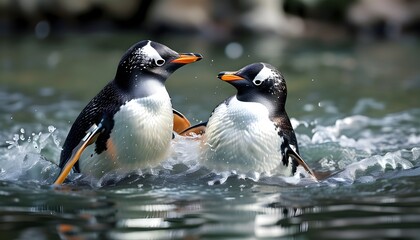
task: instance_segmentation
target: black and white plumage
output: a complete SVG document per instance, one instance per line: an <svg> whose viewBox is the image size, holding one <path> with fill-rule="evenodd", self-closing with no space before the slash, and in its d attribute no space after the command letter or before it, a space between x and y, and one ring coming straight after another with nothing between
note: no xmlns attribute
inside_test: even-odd
<svg viewBox="0 0 420 240"><path fill-rule="evenodd" d="M221 72L218 77L234 86L237 90L237 94L227 99L215 108L207 123L192 127L186 130L183 135L193 132L202 133L202 163L208 167L220 171L233 170L241 173L254 172L278 173L289 176L295 173L298 165L302 165L309 173L314 174L299 155L298 145L296 137L290 121L285 109L287 94L286 82L281 73L272 66L266 63L253 63L235 72Z"/></svg>
<svg viewBox="0 0 420 240"><path fill-rule="evenodd" d="M64 143L59 166L64 169L72 158L77 158L70 167L74 166L75 171L94 176L99 177L112 170L128 171L155 166L165 159L170 148L170 142L172 138L174 117L171 101L164 84L169 75L183 65L200 60L202 56L194 53L180 54L161 44L148 40L135 43L123 56L119 63L114 80L108 83L87 105L81 112L73 124L69 133ZM67 176L62 170L61 182ZM176 112L176 116L183 116ZM80 156L80 161L76 161Z"/></svg>

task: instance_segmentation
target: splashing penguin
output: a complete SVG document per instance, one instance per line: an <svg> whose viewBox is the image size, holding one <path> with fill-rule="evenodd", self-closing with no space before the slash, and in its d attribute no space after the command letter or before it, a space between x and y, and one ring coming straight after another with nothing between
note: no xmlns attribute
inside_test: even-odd
<svg viewBox="0 0 420 240"><path fill-rule="evenodd" d="M59 166L62 170L54 184L59 184L63 182L72 168L77 172L96 177L100 177L110 171L128 172L138 169L156 166L167 157L170 147L170 143L173 136L173 130L179 131L189 126L188 120L180 113L172 109L171 101L164 84L167 78L176 70L182 66L202 59L202 55L193 53L180 54L161 44L149 40L145 40L137 43L127 50L120 61L114 79L105 86L87 105L81 112L73 124L64 143Z"/></svg>
<svg viewBox="0 0 420 240"><path fill-rule="evenodd" d="M233 85L237 90L237 94L227 99L216 107L207 122L190 127L181 133L183 135L202 134L202 160L203 164L218 171L234 170L240 173L256 172L277 173L287 176L294 175L299 164L315 178L314 173L300 156L296 137L285 108L287 93L286 82L281 73L272 66L266 63L255 63L248 65L236 72L220 72L218 78Z"/></svg>

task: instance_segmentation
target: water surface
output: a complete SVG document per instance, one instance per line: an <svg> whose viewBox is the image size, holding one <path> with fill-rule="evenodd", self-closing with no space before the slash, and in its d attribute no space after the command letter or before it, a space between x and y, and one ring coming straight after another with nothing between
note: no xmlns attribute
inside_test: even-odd
<svg viewBox="0 0 420 240"><path fill-rule="evenodd" d="M420 87L420 47L417 40L408 39L397 42L340 42L286 41L278 39L254 39L239 41L245 52L237 59L230 59L225 53L226 43L209 43L199 38L160 37L152 39L167 44L177 51L202 53L205 57L202 61L179 69L166 83L175 108L184 113L194 123L206 120L214 107L224 99L234 93L234 89L216 78L218 71L238 69L247 64L258 61L265 61L279 68L285 75L289 91L287 109L297 133L302 155L314 170L338 173L317 183L301 171L296 177L268 176L264 174L236 175L232 173L209 172L197 163L196 143L181 138L174 143L176 153L158 168L139 171L127 176L112 176L99 180L76 174L69 176L74 181L59 188L50 187L58 170L57 165L61 146L72 123L82 108L113 76L120 57L129 46L138 40L151 37L133 34L104 35L76 35L57 36L41 41L29 36L1 39L0 62L0 229L5 239L69 239L76 236L85 239L292 239L315 239L418 238L418 227L420 223L420 113L418 92Z"/></svg>

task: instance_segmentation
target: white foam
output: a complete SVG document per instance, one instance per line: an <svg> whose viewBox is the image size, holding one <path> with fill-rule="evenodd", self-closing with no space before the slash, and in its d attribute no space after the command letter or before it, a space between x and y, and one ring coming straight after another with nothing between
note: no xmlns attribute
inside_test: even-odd
<svg viewBox="0 0 420 240"><path fill-rule="evenodd" d="M381 178L393 178L420 175L420 141L419 118L420 112L415 111L387 115L381 118L374 118L358 115L346 117L338 120L329 125L323 125L313 122L308 123L292 119L292 123L297 129L297 137L299 141L301 154L308 164L317 171L332 171L337 173L319 183L334 186L345 184L362 183L369 183ZM36 181L42 184L51 184L59 170L57 165L61 149L60 142L64 139L66 131L61 131L52 126L43 126L44 131L32 133L31 127L16 126L7 138L7 142L0 150L0 180L11 181ZM138 177L132 182L136 184L143 183L149 175L153 178L170 179L174 181L183 181L194 182L201 181L205 184L225 184L232 179L247 179L264 184L304 186L317 183L300 167L296 176L284 177L280 175L268 175L262 172L251 172L243 174L238 174L233 171L211 171L200 165L200 142L193 138L176 137L172 143L173 153L159 166L152 169L142 169L134 172ZM114 182L129 177L110 172L100 179L91 179L79 174L71 174L69 178L74 181L87 183L95 187L104 186L111 178Z"/></svg>
<svg viewBox="0 0 420 240"><path fill-rule="evenodd" d="M45 133L40 132L36 134L34 133L27 135L22 127L19 133L15 134L11 140L6 141L7 148L0 148L1 162L0 180L17 181L27 180L38 181L41 183L51 182L54 177L54 173L58 173L58 159L54 158L48 159L44 156L46 155L50 156L53 155L57 156L61 150L58 144L58 140L55 131L54 127L50 126L49 129L52 130Z"/></svg>

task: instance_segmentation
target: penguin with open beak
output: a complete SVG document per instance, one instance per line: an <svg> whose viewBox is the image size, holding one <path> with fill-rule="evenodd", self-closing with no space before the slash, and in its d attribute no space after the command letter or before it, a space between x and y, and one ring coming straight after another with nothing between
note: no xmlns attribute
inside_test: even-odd
<svg viewBox="0 0 420 240"><path fill-rule="evenodd" d="M176 52L164 45L149 40L145 40L137 43L127 50L120 61L114 79L105 86L87 105L81 112L73 124L64 143L59 165L61 171L54 184L59 184L63 182L71 170L99 178L108 172L115 170L123 173L156 166L168 156L173 136L173 130L181 131L190 125L187 119L180 113L172 109L171 101L165 86L166 79L176 70L182 66L203 59L200 54L191 53L181 54Z"/></svg>
<svg viewBox="0 0 420 240"><path fill-rule="evenodd" d="M272 66L266 63L253 63L235 72L220 72L218 78L234 86L237 90L237 94L227 99L215 108L208 121L189 128L182 132L181 135L201 134L202 148L202 163L209 168L219 171L235 171L239 173L258 172L263 172L272 174L276 173L287 176L293 175L299 165L315 178L314 174L299 154L298 145L294 130L285 109L287 94L286 82L281 73Z"/></svg>

